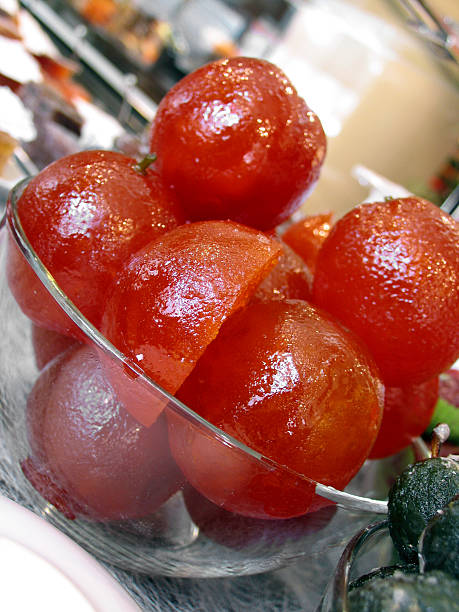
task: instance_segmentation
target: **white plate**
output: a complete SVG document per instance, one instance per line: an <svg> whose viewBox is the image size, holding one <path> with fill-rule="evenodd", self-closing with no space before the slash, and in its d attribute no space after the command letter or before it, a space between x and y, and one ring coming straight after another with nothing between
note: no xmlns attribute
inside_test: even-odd
<svg viewBox="0 0 459 612"><path fill-rule="evenodd" d="M42 519L28 510L4 497L0 496L0 609L12 612L63 610L67 612L139 612L139 608L110 574L87 553L66 536Z"/></svg>

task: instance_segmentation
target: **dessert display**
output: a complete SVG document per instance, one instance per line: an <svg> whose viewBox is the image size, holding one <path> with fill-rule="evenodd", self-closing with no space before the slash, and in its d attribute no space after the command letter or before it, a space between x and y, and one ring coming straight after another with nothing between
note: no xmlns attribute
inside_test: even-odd
<svg viewBox="0 0 459 612"><path fill-rule="evenodd" d="M320 121L279 68L264 60L242 57L214 62L188 75L163 98L151 127L150 152L142 161L114 151L92 150L64 156L12 191L8 205L3 300L17 311L33 370L17 408L27 443L18 457L25 483L59 525L109 562L138 571L195 575L254 572L282 565L306 551L305 542L316 552L347 537L374 512L387 512L385 501L367 498L369 488L347 493L374 458L388 457L409 446L428 426L439 396L439 378L459 357L458 329L459 225L430 202L414 196L358 205L334 224L330 215L297 221L292 218L319 179L327 144ZM231 529L242 529L249 553L226 543ZM229 531L215 537L215 522ZM210 554L215 563L203 569ZM276 524L284 536L275 538Z"/></svg>

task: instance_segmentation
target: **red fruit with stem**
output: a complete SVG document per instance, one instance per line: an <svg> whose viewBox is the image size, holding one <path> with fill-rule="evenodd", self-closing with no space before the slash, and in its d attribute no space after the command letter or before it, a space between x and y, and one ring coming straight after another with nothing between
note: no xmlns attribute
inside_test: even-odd
<svg viewBox="0 0 459 612"><path fill-rule="evenodd" d="M389 386L403 386L425 382L449 367L459 357L459 224L450 216L428 201L415 197L410 197L357 206L337 222L320 250L317 261L313 293L315 303L331 313L365 342L379 367L385 384Z"/></svg>
<svg viewBox="0 0 459 612"><path fill-rule="evenodd" d="M17 213L26 236L35 251L63 291L93 325L99 327L107 290L122 263L127 257L157 236L183 222L183 215L171 191L165 186L157 173L150 167L142 167L133 159L116 152L91 150L64 157L51 164L31 180L17 202ZM10 288L21 308L35 323L61 333L81 338L82 334L46 291L10 237L7 271Z"/></svg>
<svg viewBox="0 0 459 612"><path fill-rule="evenodd" d="M434 378L418 385L410 385L402 388L394 387L386 387L383 417L378 436L368 458L374 459L386 457L398 452L412 443L413 439L421 435L426 429L430 423L439 394L439 377Z"/></svg>
<svg viewBox="0 0 459 612"><path fill-rule="evenodd" d="M89 346L73 347L58 357L43 370L29 396L27 404L27 430L32 454L24 465L24 471L46 499L55 504L68 515L79 514L99 520L115 520L142 517L151 514L179 488L182 482L182 476L171 457L167 439L166 419L160 419L150 428L143 427L130 416L119 401L105 375L95 350Z"/></svg>
<svg viewBox="0 0 459 612"><path fill-rule="evenodd" d="M245 305L261 281L275 264L281 253L281 243L258 231L230 221L204 221L180 226L152 242L133 256L121 271L106 304L101 330L108 340L114 345L148 376L170 393L174 394L189 374L209 343L215 338L223 322L235 311ZM128 374L114 360L103 358L112 382L128 410L145 425L151 425L168 400L156 394L146 386L140 389L139 381Z"/></svg>
<svg viewBox="0 0 459 612"><path fill-rule="evenodd" d="M268 61L255 58L239 57L214 62L201 67L181 80L165 96L159 105L152 128L150 149L157 154L157 166L165 181L174 188L190 220L217 219L231 219L264 230L271 229L287 218L298 208L318 179L326 151L326 139L320 120L299 95L292 84L281 70Z"/></svg>
<svg viewBox="0 0 459 612"><path fill-rule="evenodd" d="M381 420L383 403L382 386L372 359L355 338L325 314L302 300L254 302L228 320L213 343L209 346L176 396L214 425L252 449L294 472L274 468L272 464L265 466L230 446L214 439L173 411L168 411L170 443L173 455L192 486L215 503L230 511L258 518L286 518L300 515L321 505L308 478L340 488L345 486L362 465L375 441ZM307 478L296 477L294 471Z"/></svg>

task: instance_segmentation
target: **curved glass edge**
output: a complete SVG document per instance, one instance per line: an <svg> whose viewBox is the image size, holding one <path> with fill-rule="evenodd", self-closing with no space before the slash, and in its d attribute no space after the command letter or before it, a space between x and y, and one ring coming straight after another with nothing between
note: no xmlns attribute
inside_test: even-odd
<svg viewBox="0 0 459 612"><path fill-rule="evenodd" d="M112 358L119 361L146 385L167 399L169 409L173 409L177 414L185 415L188 420L212 433L214 437L227 445L235 448L272 469L280 469L287 472L293 476L315 485L316 493L348 509L364 511L379 514L387 514L387 502L359 496L317 482L313 479L261 454L215 426L161 387L152 379L133 361L119 350L104 337L75 306L60 287L34 250L25 234L17 212L17 202L32 176L22 180L14 186L10 192L5 213L0 220L0 230L7 222L12 236L21 252L46 289L66 314L84 333L91 341Z"/></svg>
<svg viewBox="0 0 459 612"><path fill-rule="evenodd" d="M371 524L357 532L348 543L340 558L333 577L328 586L316 612L349 612L348 594L351 572L353 565L359 552L366 543L388 527L388 520L382 520Z"/></svg>

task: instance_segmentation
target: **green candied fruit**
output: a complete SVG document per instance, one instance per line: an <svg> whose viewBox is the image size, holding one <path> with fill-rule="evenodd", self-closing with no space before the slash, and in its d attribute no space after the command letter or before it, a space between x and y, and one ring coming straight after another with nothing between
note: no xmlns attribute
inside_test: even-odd
<svg viewBox="0 0 459 612"><path fill-rule="evenodd" d="M420 536L429 521L437 512L448 504L459 492L459 463L451 458L435 457L408 466L398 477L389 491L388 504L388 519L389 529L394 545L400 554L402 558L412 562L416 562L418 553L417 544Z"/></svg>
<svg viewBox="0 0 459 612"><path fill-rule="evenodd" d="M377 577L366 582L361 586L350 591L348 595L349 607L349 612L452 612L459 609L459 582L446 573L436 570L423 574L409 574L399 571L385 578Z"/></svg>
<svg viewBox="0 0 459 612"><path fill-rule="evenodd" d="M425 570L439 569L450 574L459 580L459 496L458 496L441 510L430 520L422 534L419 543L419 549L421 564Z"/></svg>

